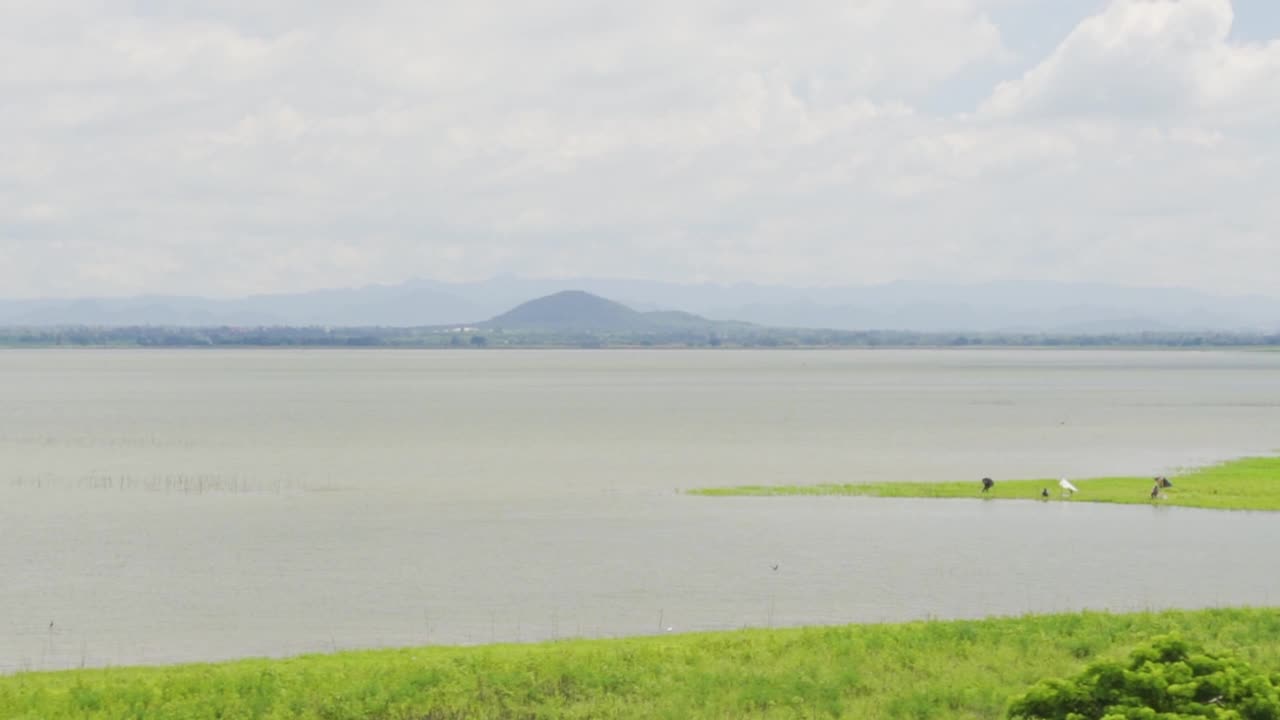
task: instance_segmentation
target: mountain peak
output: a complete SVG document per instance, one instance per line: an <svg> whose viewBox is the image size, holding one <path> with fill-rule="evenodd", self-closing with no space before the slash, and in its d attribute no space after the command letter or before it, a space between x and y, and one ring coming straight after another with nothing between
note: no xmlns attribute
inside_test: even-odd
<svg viewBox="0 0 1280 720"><path fill-rule="evenodd" d="M529 301L484 323L484 328L531 332L586 333L633 333L710 332L720 328L742 328L746 324L717 322L687 312L671 311L640 312L615 301L582 290L566 290Z"/></svg>
<svg viewBox="0 0 1280 720"><path fill-rule="evenodd" d="M488 321L486 326L503 329L546 330L577 332L621 330L630 329L640 324L641 314L617 302L580 290L566 290L526 302Z"/></svg>

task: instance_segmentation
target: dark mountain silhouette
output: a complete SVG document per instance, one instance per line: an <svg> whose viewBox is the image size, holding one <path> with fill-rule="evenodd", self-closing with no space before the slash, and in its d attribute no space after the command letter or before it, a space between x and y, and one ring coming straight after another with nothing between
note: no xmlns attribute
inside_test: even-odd
<svg viewBox="0 0 1280 720"><path fill-rule="evenodd" d="M1280 330L1280 297L1219 296L1193 290L1170 288L1129 288L1090 284L1007 281L967 284L899 282L875 286L805 287L697 284L583 278L551 280L503 277L471 283L446 283L420 279L399 284L222 299L158 295L115 298L55 298L0 301L0 326L255 326L413 327L467 324L495 316L528 299L571 289L620 301L626 311L669 311L634 320L642 325L696 329L715 321L745 321L759 326L929 332L1087 332L1091 333L1240 331L1269 333ZM613 316L621 323L625 313Z"/></svg>
<svg viewBox="0 0 1280 720"><path fill-rule="evenodd" d="M512 331L580 333L608 333L685 330L714 330L718 328L742 327L746 324L713 321L688 313L676 311L639 312L617 302L579 290L567 290L526 302L480 325L485 328Z"/></svg>

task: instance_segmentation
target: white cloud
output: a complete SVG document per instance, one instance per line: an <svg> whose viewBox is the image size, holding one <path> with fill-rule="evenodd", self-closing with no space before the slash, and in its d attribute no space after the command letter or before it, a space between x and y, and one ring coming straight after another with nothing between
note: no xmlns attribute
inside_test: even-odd
<svg viewBox="0 0 1280 720"><path fill-rule="evenodd" d="M965 117L929 114L919 102L972 67L999 68L1009 57L1003 39L1019 28L996 28L987 11L1019 0L807 0L789 4L712 0L613 5L583 0L448 4L384 0L369 3L180 1L132 4L0 0L0 250L0 295L160 292L243 293L402 280L415 274L456 280L504 272L804 283L865 282L936 276L1132 280L1158 235L1171 245L1163 284L1198 284L1239 272L1257 289L1280 279L1262 260L1276 217L1262 189L1275 183L1275 143L1258 120L1274 108L1275 47L1228 44L1230 5L1212 0L1117 2L1079 28L1027 76L999 86L981 111ZM1209 238L1241 248L1239 258L1214 258ZM1130 105L1095 103L1098 93L1121 96Z"/></svg>
<svg viewBox="0 0 1280 720"><path fill-rule="evenodd" d="M1234 19L1230 0L1115 0L1105 11L1082 22L1050 57L1019 79L999 84L984 109L993 115L1076 115L1118 119L1160 120L1172 113L1199 113L1221 119L1239 119L1275 111L1280 105L1280 41L1264 45L1234 44L1228 40Z"/></svg>

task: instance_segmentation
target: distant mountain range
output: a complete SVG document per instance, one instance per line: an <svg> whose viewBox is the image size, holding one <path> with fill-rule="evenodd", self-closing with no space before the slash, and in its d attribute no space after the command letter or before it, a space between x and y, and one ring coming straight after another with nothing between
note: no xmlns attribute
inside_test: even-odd
<svg viewBox="0 0 1280 720"><path fill-rule="evenodd" d="M178 296L21 300L0 300L0 326L261 326L408 327L454 324L535 323L548 306L510 310L524 301L571 290L614 299L611 306L596 305L592 311L602 320L692 328L714 321L735 321L769 326L867 330L1089 333L1231 331L1276 332L1280 327L1280 299L1256 296L1219 296L1192 290L1133 288L1086 284L995 282L971 285L900 282L883 285L809 288L753 285L676 284L646 281L583 278L560 280L502 277L481 282L452 284L420 279L396 285L220 299Z"/></svg>

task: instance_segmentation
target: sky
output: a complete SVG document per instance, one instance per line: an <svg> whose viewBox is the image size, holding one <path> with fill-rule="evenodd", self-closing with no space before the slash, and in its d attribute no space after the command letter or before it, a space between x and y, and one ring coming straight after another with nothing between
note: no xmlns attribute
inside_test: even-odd
<svg viewBox="0 0 1280 720"><path fill-rule="evenodd" d="M399 282L416 277L465 282L505 274L539 277L618 277L685 282L838 285L914 281L971 283L1010 279L1194 288L1219 293L1280 294L1280 3L1263 0L655 0L644 3L556 0L444 2L429 0L0 0L0 297L116 296L147 293L227 296Z"/></svg>

